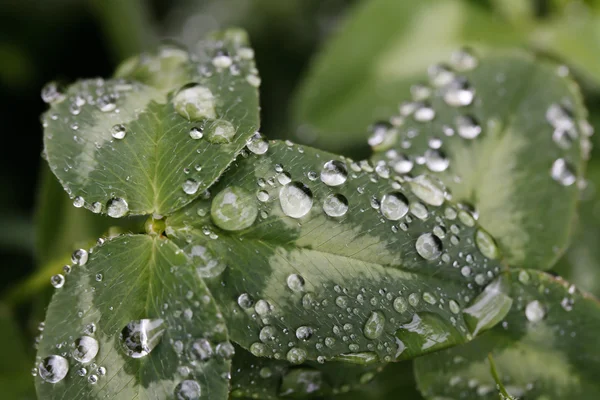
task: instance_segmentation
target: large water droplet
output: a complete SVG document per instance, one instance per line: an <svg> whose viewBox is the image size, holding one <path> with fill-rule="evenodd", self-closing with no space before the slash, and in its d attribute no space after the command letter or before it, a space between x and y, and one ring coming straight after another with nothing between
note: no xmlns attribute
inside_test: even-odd
<svg viewBox="0 0 600 400"><path fill-rule="evenodd" d="M236 131L235 127L228 121L220 119L218 119L209 124L206 129L206 139L211 143L217 144L230 143L233 139L235 135Z"/></svg>
<svg viewBox="0 0 600 400"><path fill-rule="evenodd" d="M197 193L198 189L199 189L200 183L193 179L186 179L182 185L182 188L185 193L189 195L193 195Z"/></svg>
<svg viewBox="0 0 600 400"><path fill-rule="evenodd" d="M392 160L392 166L395 172L402 174L406 174L410 172L414 166L414 162L407 156L403 154L398 154L398 156Z"/></svg>
<svg viewBox="0 0 600 400"><path fill-rule="evenodd" d="M497 259L499 256L499 250L494 240L491 235L482 229L478 229L475 235L475 242L478 248L485 257L492 259Z"/></svg>
<svg viewBox="0 0 600 400"><path fill-rule="evenodd" d="M132 321L125 326L121 332L119 337L122 347L128 356L135 358L141 358L149 354L159 343L165 330L162 319L143 319Z"/></svg>
<svg viewBox="0 0 600 400"><path fill-rule="evenodd" d="M81 363L87 363L91 361L95 358L97 354L99 349L99 345L97 340L89 336L83 336L75 340L72 355L75 360Z"/></svg>
<svg viewBox="0 0 600 400"><path fill-rule="evenodd" d="M460 115L456 117L455 122L459 136L466 139L473 139L481 134L482 128L474 117L467 115Z"/></svg>
<svg viewBox="0 0 600 400"><path fill-rule="evenodd" d="M449 159L443 151L436 149L428 149L425 153L425 162L428 169L434 172L440 172L444 171L448 168L450 161Z"/></svg>
<svg viewBox="0 0 600 400"><path fill-rule="evenodd" d="M280 205L285 215L294 218L301 218L308 214L312 207L313 202L313 198L311 190L307 186L300 182L291 182L280 189L279 195Z"/></svg>
<svg viewBox="0 0 600 400"><path fill-rule="evenodd" d="M190 354L193 359L196 359L201 361L205 361L211 358L213 354L213 349L211 344L206 338L202 338L194 341L191 345L190 350Z"/></svg>
<svg viewBox="0 0 600 400"><path fill-rule="evenodd" d="M328 216L333 217L340 217L346 214L348 210L348 202L345 196L338 194L329 194L325 199L323 203L323 210Z"/></svg>
<svg viewBox="0 0 600 400"><path fill-rule="evenodd" d="M300 275L296 274L290 274L287 278L286 282L289 289L290 289L295 292L302 292L304 289L305 282L304 278Z"/></svg>
<svg viewBox="0 0 600 400"><path fill-rule="evenodd" d="M125 126L121 124L117 124L112 127L111 132L112 137L119 140L124 138L127 132Z"/></svg>
<svg viewBox="0 0 600 400"><path fill-rule="evenodd" d="M406 215L409 209L408 204L408 200L402 193L398 192L392 192L384 195L381 200L380 209L383 216L389 220L395 221L400 219Z"/></svg>
<svg viewBox="0 0 600 400"><path fill-rule="evenodd" d="M196 245L191 247L190 255L192 264L196 267L196 271L199 277L204 278L210 278L218 276L226 269L227 265L219 258L214 255L213 252L204 246L200 245Z"/></svg>
<svg viewBox="0 0 600 400"><path fill-rule="evenodd" d="M364 336L368 339L375 339L381 336L384 330L386 319L384 314L380 311L372 311L364 326L363 331Z"/></svg>
<svg viewBox="0 0 600 400"><path fill-rule="evenodd" d="M50 281L53 287L58 289L63 287L65 282L65 277L61 274L56 274L51 277Z"/></svg>
<svg viewBox="0 0 600 400"><path fill-rule="evenodd" d="M212 201L211 208L211 216L213 221L219 228L230 231L236 231L245 229L251 226L254 222L258 214L258 209L255 197L243 188L235 186L231 186L224 189L216 195Z"/></svg>
<svg viewBox="0 0 600 400"><path fill-rule="evenodd" d="M124 216L128 213L129 209L126 200L119 198L111 198L107 203L107 214L111 217L116 218L120 218Z"/></svg>
<svg viewBox="0 0 600 400"><path fill-rule="evenodd" d="M212 119L216 118L215 101L213 94L208 88L196 84L192 84L184 87L174 96L172 101L175 109L179 114L189 120L193 120Z"/></svg>
<svg viewBox="0 0 600 400"><path fill-rule="evenodd" d="M443 97L445 102L449 105L455 107L467 106L472 103L475 95L475 90L464 77L458 77L450 82L445 88Z"/></svg>
<svg viewBox="0 0 600 400"><path fill-rule="evenodd" d="M470 49L466 48L462 48L452 53L451 58L451 63L453 67L457 70L462 71L467 71L476 68L478 64L478 60L474 53Z"/></svg>
<svg viewBox="0 0 600 400"><path fill-rule="evenodd" d="M265 140L259 132L257 132L249 138L247 142L247 146L248 150L255 154L261 155L267 152L269 147L267 140Z"/></svg>
<svg viewBox="0 0 600 400"><path fill-rule="evenodd" d="M410 186L414 194L420 199L426 203L431 205L438 206L442 205L444 201L444 195L445 189L442 183L433 179L434 178L424 175L419 175L410 181Z"/></svg>
<svg viewBox="0 0 600 400"><path fill-rule="evenodd" d="M425 259L430 260L436 259L441 255L442 251L442 244L441 240L434 235L430 233L426 233L421 235L420 235L416 242L415 246L417 251L419 255Z"/></svg>
<svg viewBox="0 0 600 400"><path fill-rule="evenodd" d="M89 256L88 252L84 249L77 249L72 253L71 258L72 263L76 265L82 266L86 264L88 260Z"/></svg>
<svg viewBox="0 0 600 400"><path fill-rule="evenodd" d="M546 312L544 306L537 299L528 303L525 309L525 314L527 319L531 322L538 322L545 318Z"/></svg>
<svg viewBox="0 0 600 400"><path fill-rule="evenodd" d="M175 396L177 400L199 400L201 396L201 387L196 381L192 380L184 380L177 385L174 392Z"/></svg>
<svg viewBox="0 0 600 400"><path fill-rule="evenodd" d="M439 87L444 86L448 84L453 80L455 76L454 72L450 68L450 67L444 64L434 64L429 67L428 70L429 79L432 85Z"/></svg>
<svg viewBox="0 0 600 400"><path fill-rule="evenodd" d="M565 186L570 186L576 181L576 177L572 167L564 158L560 158L555 160L552 166L551 171L551 177L562 185Z"/></svg>
<svg viewBox="0 0 600 400"><path fill-rule="evenodd" d="M254 304L254 302L251 296L247 293L243 293L238 296L237 302L239 306L245 309L247 309L251 308Z"/></svg>
<svg viewBox="0 0 600 400"><path fill-rule="evenodd" d="M513 299L507 295L510 291L510 285L506 277L500 276L486 286L482 293L477 296L469 306L463 311L467 324L474 335L491 328L503 319L511 309Z"/></svg>
<svg viewBox="0 0 600 400"><path fill-rule="evenodd" d="M299 364L303 363L306 359L307 355L306 351L300 348L295 347L291 349L287 353L286 357L289 362L293 364Z"/></svg>
<svg viewBox="0 0 600 400"><path fill-rule="evenodd" d="M69 369L69 365L67 360L63 357L58 355L52 355L42 360L38 365L38 373L41 379L49 383L56 383L60 381L65 378L67 374Z"/></svg>
<svg viewBox="0 0 600 400"><path fill-rule="evenodd" d="M337 160L330 160L324 164L321 174L321 179L326 185L331 186L337 186L341 185L346 182L348 174L346 165L344 162Z"/></svg>

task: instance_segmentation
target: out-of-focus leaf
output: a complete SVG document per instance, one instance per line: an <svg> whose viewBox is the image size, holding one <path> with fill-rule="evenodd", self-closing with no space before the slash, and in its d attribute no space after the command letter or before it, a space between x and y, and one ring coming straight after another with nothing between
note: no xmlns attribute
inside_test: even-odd
<svg viewBox="0 0 600 400"><path fill-rule="evenodd" d="M345 152L354 148L364 148L367 128L374 120L386 118L396 112L400 93L407 93L412 85L419 80L426 78L425 72L428 66L442 59L448 58L451 52L462 46L471 46L481 51L485 49L519 45L524 42L524 38L498 17L471 2L455 0L427 0L415 1L376 0L360 3L349 15L340 31L330 40L314 63L296 99L295 107L295 119L300 126L298 138L325 150Z"/></svg>
<svg viewBox="0 0 600 400"><path fill-rule="evenodd" d="M597 399L600 388L598 378L600 371L600 354L597 347L597 334L600 324L600 302L563 281L542 272L521 270L511 272L513 283L511 295L515 301L513 308L503 323L468 344L415 360L415 372L420 389L426 398L458 398L468 400L499 399L494 378L490 373L487 357L490 352L495 362L498 373L508 393L518 398L556 400L570 398L585 400Z"/></svg>
<svg viewBox="0 0 600 400"><path fill-rule="evenodd" d="M413 98L407 93L396 95L406 100L388 123L377 124L369 141L376 152L374 159L402 174L432 173L446 184L455 200L475 209L479 215L479 223L497 239L506 262L524 268L549 269L567 247L579 192L577 182L582 179L585 163L590 151L590 127L578 88L573 81L562 76L562 68L519 52L486 56L478 59L473 53L458 51L451 67L439 63L429 69L429 82L412 88Z"/></svg>
<svg viewBox="0 0 600 400"><path fill-rule="evenodd" d="M18 400L32 400L36 398L31 373L31 366L32 360L26 350L25 344L23 343L22 336L9 311L5 306L0 304L0 343L2 343L2 357L0 357L0 392L3 398Z"/></svg>

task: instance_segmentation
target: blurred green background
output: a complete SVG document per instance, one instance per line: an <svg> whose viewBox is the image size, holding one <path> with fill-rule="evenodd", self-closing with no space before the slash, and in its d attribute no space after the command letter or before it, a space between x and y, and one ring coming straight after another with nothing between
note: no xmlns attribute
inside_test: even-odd
<svg viewBox="0 0 600 400"><path fill-rule="evenodd" d="M261 77L262 133L271 138L284 138L356 157L369 155L366 125L390 114L395 105L409 96L409 85L416 82L430 62L446 59L448 52L466 43L485 52L502 47L524 47L567 64L583 89L593 125L600 130L600 0L195 0L4 0L0 2L0 120L5 140L0 164L0 184L7 189L0 198L0 258L3 268L0 286L0 392L3 399L35 399L31 375L39 324L44 318L44 310L52 292L49 279L68 262L71 250L90 243L116 222L72 207L64 191L49 173L41 157L42 133L39 117L46 107L39 95L41 87L51 79L67 83L81 77L109 76L120 61L163 40L174 40L191 46L207 32L227 26L241 26L249 31ZM600 162L594 151L582 197L581 213L571 247L553 270L593 293L600 294L600 204L596 194L600 179ZM397 61L392 79L377 72L371 66L392 54ZM120 221L115 230L140 230L139 219ZM390 393L389 388L371 388L360 394L363 399L376 393Z"/></svg>

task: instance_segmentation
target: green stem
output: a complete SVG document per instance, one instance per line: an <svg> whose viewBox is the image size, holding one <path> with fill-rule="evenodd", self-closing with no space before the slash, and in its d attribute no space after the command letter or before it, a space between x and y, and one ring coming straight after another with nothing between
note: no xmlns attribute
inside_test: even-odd
<svg viewBox="0 0 600 400"><path fill-rule="evenodd" d="M502 397L500 398L509 400L514 399L506 390L504 386L501 381L500 377L497 371L495 363L493 357L491 353L488 354L488 358L490 365L490 369L492 376L496 383L498 389Z"/></svg>

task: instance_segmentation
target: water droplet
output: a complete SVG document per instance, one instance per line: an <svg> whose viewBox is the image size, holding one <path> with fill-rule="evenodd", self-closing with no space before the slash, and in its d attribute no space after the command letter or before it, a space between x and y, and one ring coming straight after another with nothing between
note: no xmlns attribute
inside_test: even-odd
<svg viewBox="0 0 600 400"><path fill-rule="evenodd" d="M478 229L475 235L475 241L478 248L484 256L490 259L497 259L499 256L499 251L496 245L494 240L489 233L481 229Z"/></svg>
<svg viewBox="0 0 600 400"><path fill-rule="evenodd" d="M296 329L296 336L298 339L307 341L308 340L312 337L313 333L313 329L311 327L305 326L300 326L300 327Z"/></svg>
<svg viewBox="0 0 600 400"><path fill-rule="evenodd" d="M426 203L431 205L438 206L442 205L444 201L444 193L445 189L441 183L431 177L424 175L420 175L410 181L410 185L413 192L417 197Z"/></svg>
<svg viewBox="0 0 600 400"><path fill-rule="evenodd" d="M408 300L409 304L413 307L417 307L420 301L419 297L417 293L412 293L408 296Z"/></svg>
<svg viewBox="0 0 600 400"><path fill-rule="evenodd" d="M112 137L119 140L124 138L126 134L126 130L125 126L121 124L117 124L112 127L111 132Z"/></svg>
<svg viewBox="0 0 600 400"><path fill-rule="evenodd" d="M206 129L207 133L207 139L210 143L217 144L230 143L233 139L235 135L236 131L235 127L228 121L219 119L212 122Z"/></svg>
<svg viewBox="0 0 600 400"><path fill-rule="evenodd" d="M165 330L162 319L142 319L129 322L123 329L120 334L121 345L127 355L133 358L141 358L149 354L156 346L159 342Z"/></svg>
<svg viewBox="0 0 600 400"><path fill-rule="evenodd" d="M216 118L215 101L213 94L208 88L195 84L185 86L174 96L172 101L175 109L179 114L189 120L195 120L212 119Z"/></svg>
<svg viewBox="0 0 600 400"><path fill-rule="evenodd" d="M441 255L442 251L442 243L440 239L430 233L426 233L421 235L420 235L416 242L415 246L417 251L420 256L427 260L435 260Z"/></svg>
<svg viewBox="0 0 600 400"><path fill-rule="evenodd" d="M257 132L249 138L246 145L248 150L255 154L260 155L265 153L268 151L269 145L267 141L262 136L259 132Z"/></svg>
<svg viewBox="0 0 600 400"><path fill-rule="evenodd" d="M394 299L393 306L396 311L401 314L407 311L408 307L408 304L406 300L402 297L396 297L398 298Z"/></svg>
<svg viewBox="0 0 600 400"><path fill-rule="evenodd" d="M434 149L428 149L425 153L425 163L429 170L436 172L440 172L444 171L448 168L450 161L444 152L440 150Z"/></svg>
<svg viewBox="0 0 600 400"><path fill-rule="evenodd" d="M56 383L60 381L65 378L67 374L69 369L69 365L67 360L63 357L56 355L52 355L47 357L38 364L38 373L41 379L49 383Z"/></svg>
<svg viewBox="0 0 600 400"><path fill-rule="evenodd" d="M423 300L429 304L433 305L436 304L437 300L435 297L435 296L428 292L424 292L422 296Z"/></svg>
<svg viewBox="0 0 600 400"><path fill-rule="evenodd" d="M73 206L77 208L81 208L85 203L85 202L84 198L80 196L76 196L73 201Z"/></svg>
<svg viewBox="0 0 600 400"><path fill-rule="evenodd" d="M269 302L263 299L260 300L258 300L255 306L255 310L258 315L264 316L271 312L271 306Z"/></svg>
<svg viewBox="0 0 600 400"><path fill-rule="evenodd" d="M210 278L218 276L226 269L227 265L221 259L217 257L207 248L201 245L196 245L191 248L190 255L192 263L196 266L196 271L199 277L204 278Z"/></svg>
<svg viewBox="0 0 600 400"><path fill-rule="evenodd" d="M528 284L530 280L530 276L528 272L523 270L519 272L518 278L520 282L526 285Z"/></svg>
<svg viewBox="0 0 600 400"><path fill-rule="evenodd" d="M528 303L525 309L525 314L527 318L530 322L538 322L545 318L546 312L544 307L539 301L535 300Z"/></svg>
<svg viewBox="0 0 600 400"><path fill-rule="evenodd" d="M276 328L270 325L267 325L263 327L259 333L259 339L263 342L267 343L266 342L274 340L277 332Z"/></svg>
<svg viewBox="0 0 600 400"><path fill-rule="evenodd" d="M251 193L240 187L234 186L229 186L217 194L212 201L211 208L211 217L214 223L220 228L229 231L236 231L245 229L251 226L258 216L258 209L255 198Z"/></svg>
<svg viewBox="0 0 600 400"><path fill-rule="evenodd" d="M264 344L259 342L256 342L250 345L250 351L254 356L259 357L263 357L267 355L267 348Z"/></svg>
<svg viewBox="0 0 600 400"><path fill-rule="evenodd" d="M305 350L299 348L293 347L295 348L290 349L287 354L286 357L289 362L293 364L299 364L303 363L306 359L307 355Z"/></svg>
<svg viewBox="0 0 600 400"><path fill-rule="evenodd" d="M199 127L194 127L190 129L189 134L190 138L194 139L195 140L201 139L203 136L203 128Z"/></svg>
<svg viewBox="0 0 600 400"><path fill-rule="evenodd" d="M201 397L201 387L196 381L192 380L184 380L178 384L175 388L174 393L177 400L199 400Z"/></svg>
<svg viewBox="0 0 600 400"><path fill-rule="evenodd" d="M398 154L398 156L392 160L392 166L395 172L401 174L405 174L409 173L412 169L414 165L413 161L407 156L403 154Z"/></svg>
<svg viewBox="0 0 600 400"><path fill-rule="evenodd" d="M451 62L453 66L456 70L462 71L466 71L471 70L477 67L478 63L478 59L471 50L467 48L463 48L456 51L452 53L451 58Z"/></svg>
<svg viewBox="0 0 600 400"><path fill-rule="evenodd" d="M565 186L570 186L576 181L576 177L572 167L564 158L560 158L555 160L552 166L551 171L551 177L562 185Z"/></svg>
<svg viewBox="0 0 600 400"><path fill-rule="evenodd" d="M460 307L458 303L454 300L450 300L449 303L449 308L452 313L457 314L460 312Z"/></svg>
<svg viewBox="0 0 600 400"><path fill-rule="evenodd" d="M84 249L77 249L72 253L71 258L72 263L75 265L83 266L87 263L89 255L87 251Z"/></svg>
<svg viewBox="0 0 600 400"><path fill-rule="evenodd" d="M54 82L50 82L43 86L41 93L41 97L44 102L48 104L52 103L56 103L64 100L65 96L59 89L57 84Z"/></svg>
<svg viewBox="0 0 600 400"><path fill-rule="evenodd" d="M72 355L75 360L81 363L88 363L93 360L96 356L99 349L99 345L97 340L89 336L83 336L75 340Z"/></svg>
<svg viewBox="0 0 600 400"><path fill-rule="evenodd" d="M102 112L108 112L112 111L116 109L116 104L117 96L114 94L106 94L97 99L99 100L97 100L96 104Z"/></svg>
<svg viewBox="0 0 600 400"><path fill-rule="evenodd" d="M451 81L444 89L444 93L443 97L445 102L450 106L457 107L466 106L470 105L473 101L475 94L475 90L464 77L458 77Z"/></svg>
<svg viewBox="0 0 600 400"><path fill-rule="evenodd" d="M428 69L428 73L431 84L438 87L444 86L448 84L453 80L455 76L454 72L450 68L450 67L444 64L433 64Z"/></svg>
<svg viewBox="0 0 600 400"><path fill-rule="evenodd" d="M270 197L268 192L263 190L262 190L258 192L257 193L257 199L262 202L266 202L268 201Z"/></svg>
<svg viewBox="0 0 600 400"><path fill-rule="evenodd" d="M346 182L348 174L346 165L344 162L337 160L330 160L324 164L321 174L321 178L322 182L329 186L337 186L341 185Z"/></svg>
<svg viewBox="0 0 600 400"><path fill-rule="evenodd" d="M302 292L304 289L305 282L304 278L300 275L296 274L290 274L287 278L287 284L288 288L295 292Z"/></svg>
<svg viewBox="0 0 600 400"><path fill-rule="evenodd" d="M220 356L222 358L226 360L228 360L232 359L235 353L235 349L233 345L229 342L222 342L217 345L216 350L216 354Z"/></svg>
<svg viewBox="0 0 600 400"><path fill-rule="evenodd" d="M382 197L380 208L382 215L389 220L395 221L400 219L406 215L409 209L408 204L408 200L402 193L398 192L394 192L386 194Z"/></svg>
<svg viewBox="0 0 600 400"><path fill-rule="evenodd" d="M313 203L313 198L311 190L307 186L300 182L291 182L280 189L279 195L280 205L285 215L294 218L301 218L308 214L312 207Z"/></svg>
<svg viewBox="0 0 600 400"><path fill-rule="evenodd" d="M346 214L348 210L348 202L345 196L338 194L329 194L325 199L323 203L323 210L328 216L333 217L340 217Z"/></svg>
<svg viewBox="0 0 600 400"><path fill-rule="evenodd" d="M364 336L368 339L375 339L381 336L384 330L386 319L384 314L380 311L373 311L365 323L363 330Z"/></svg>
<svg viewBox="0 0 600 400"><path fill-rule="evenodd" d="M254 302L251 296L247 293L242 293L244 294L239 295L237 301L238 305L243 308L247 309L251 308L254 304Z"/></svg>
<svg viewBox="0 0 600 400"><path fill-rule="evenodd" d="M228 68L232 65L232 59L228 54L226 51L221 50L220 49L212 60L212 64L217 68L221 69Z"/></svg>
<svg viewBox="0 0 600 400"><path fill-rule="evenodd" d="M185 193L189 195L193 195L197 193L198 189L199 189L200 183L193 179L186 179L182 185L182 188Z"/></svg>
<svg viewBox="0 0 600 400"><path fill-rule="evenodd" d="M192 358L202 361L205 361L211 358L213 354L213 350L212 346L208 340L204 338L196 340L192 342L190 349L190 353Z"/></svg>
<svg viewBox="0 0 600 400"><path fill-rule="evenodd" d="M116 218L120 218L126 215L129 210L127 202L121 198L111 198L107 203L107 214L111 217Z"/></svg>
<svg viewBox="0 0 600 400"><path fill-rule="evenodd" d="M61 274L55 274L57 275L53 275L50 280L53 287L59 289L57 288L61 288L64 286L65 280L64 276Z"/></svg>
<svg viewBox="0 0 600 400"><path fill-rule="evenodd" d="M487 285L484 289L463 312L466 322L474 336L478 333L491 328L503 319L510 310L513 302L512 298L508 296L510 289L509 281L504 276L500 276Z"/></svg>
<svg viewBox="0 0 600 400"><path fill-rule="evenodd" d="M455 122L459 136L465 139L473 139L481 134L482 128L474 117L467 115L460 115L456 117Z"/></svg>

